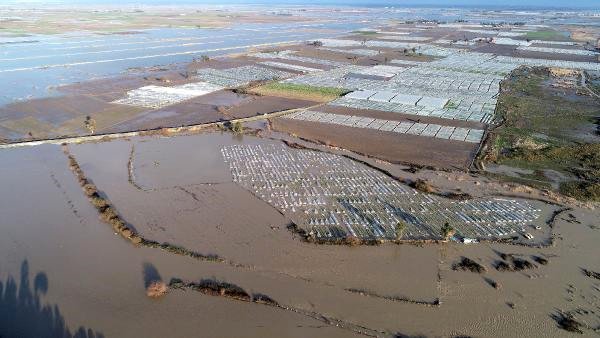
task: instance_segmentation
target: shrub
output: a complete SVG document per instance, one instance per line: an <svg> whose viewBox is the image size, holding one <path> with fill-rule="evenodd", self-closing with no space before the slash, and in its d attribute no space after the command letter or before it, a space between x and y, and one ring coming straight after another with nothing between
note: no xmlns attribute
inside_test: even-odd
<svg viewBox="0 0 600 338"><path fill-rule="evenodd" d="M222 296L247 301L251 301L251 297L247 292L237 285L212 279L203 279L197 284L193 284L192 288L203 293L218 296Z"/></svg>
<svg viewBox="0 0 600 338"><path fill-rule="evenodd" d="M134 234L135 235L130 236L130 241L134 244L141 244L143 240L141 237Z"/></svg>
<svg viewBox="0 0 600 338"><path fill-rule="evenodd" d="M431 193L435 192L435 190L432 185L425 181L421 179L418 179L412 183L411 186L417 190L426 193Z"/></svg>
<svg viewBox="0 0 600 338"><path fill-rule="evenodd" d="M256 303L269 305L273 306L277 306L278 304L277 302L270 297L266 295L262 294L253 294L253 298L252 301Z"/></svg>
<svg viewBox="0 0 600 338"><path fill-rule="evenodd" d="M496 270L501 271L510 271L512 270L511 266L507 263L503 261L498 261L495 265Z"/></svg>
<svg viewBox="0 0 600 338"><path fill-rule="evenodd" d="M114 219L110 219L109 222L112 226L115 231L115 232L119 232L123 229L126 228L125 223L121 220L117 218L112 218Z"/></svg>
<svg viewBox="0 0 600 338"><path fill-rule="evenodd" d="M353 246L357 246L361 244L361 240L357 237L352 235L347 235L349 236L345 237L344 242L346 245Z"/></svg>
<svg viewBox="0 0 600 338"><path fill-rule="evenodd" d="M407 226L406 222L402 221L399 221L396 225L396 239L399 240L400 240L403 235L404 231L406 230Z"/></svg>
<svg viewBox="0 0 600 338"><path fill-rule="evenodd" d="M588 201L600 201L600 183L596 182L584 181L578 181L574 180L572 181L562 182L559 187L560 192L565 195L571 197L575 198L579 200Z"/></svg>
<svg viewBox="0 0 600 338"><path fill-rule="evenodd" d="M105 208L109 206L108 202L104 199L100 197L91 197L90 200L92 204L93 205L98 209L104 210Z"/></svg>
<svg viewBox="0 0 600 338"><path fill-rule="evenodd" d="M460 270L469 271L477 273L482 273L486 271L485 267L484 267L478 263L471 259L466 257L462 257L460 261L456 263L453 264L452 269L455 270Z"/></svg>
<svg viewBox="0 0 600 338"><path fill-rule="evenodd" d="M592 278L600 280L600 273L590 270L583 268L582 271L586 276Z"/></svg>
<svg viewBox="0 0 600 338"><path fill-rule="evenodd" d="M114 218L118 218L118 214L116 212L112 207L109 206L104 209L105 210L101 213L101 217L105 222L109 222L109 221Z"/></svg>
<svg viewBox="0 0 600 338"><path fill-rule="evenodd" d="M456 232L454 228L447 222L442 226L441 230L441 234L443 239L445 240L449 240Z"/></svg>
<svg viewBox="0 0 600 338"><path fill-rule="evenodd" d="M238 133L238 134L243 132L243 127L241 123L242 122L237 121L232 124L231 129L234 133Z"/></svg>
<svg viewBox="0 0 600 338"><path fill-rule="evenodd" d="M532 256L532 259L536 262L542 265L546 265L550 262L545 258L540 256Z"/></svg>
<svg viewBox="0 0 600 338"><path fill-rule="evenodd" d="M97 189L95 185L90 183L87 183L83 185L83 188L85 193L88 197L97 196Z"/></svg>
<svg viewBox="0 0 600 338"><path fill-rule="evenodd" d="M575 320L575 319L571 314L565 313L560 312L559 314L553 315L553 317L556 321L558 325L560 328L569 332L577 333L582 334L583 332L581 329L582 324Z"/></svg>
<svg viewBox="0 0 600 338"><path fill-rule="evenodd" d="M121 231L121 235L126 238L127 238L131 237L132 233L132 231L126 228Z"/></svg>
<svg viewBox="0 0 600 338"><path fill-rule="evenodd" d="M525 270L526 269L531 269L536 268L536 266L527 260L525 259L513 257L512 261L514 266L514 269L517 271Z"/></svg>
<svg viewBox="0 0 600 338"><path fill-rule="evenodd" d="M161 297L167 293L168 289L167 285L164 282L160 281L155 281L150 283L146 290L146 295L151 298L157 298Z"/></svg>

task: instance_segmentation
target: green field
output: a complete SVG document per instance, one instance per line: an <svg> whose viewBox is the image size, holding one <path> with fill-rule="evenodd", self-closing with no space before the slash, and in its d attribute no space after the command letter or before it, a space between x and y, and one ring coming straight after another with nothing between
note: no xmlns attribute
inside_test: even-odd
<svg viewBox="0 0 600 338"><path fill-rule="evenodd" d="M544 174L545 170L551 170L560 173L565 179L561 181L558 190L564 194L582 200L591 200L600 201L600 143L596 143L600 138L593 136L594 124L600 114L600 102L590 97L578 96L573 93L554 90L548 85L552 78L546 69L521 68L513 72L509 78L502 83L502 89L497 108L497 118L502 124L491 132L491 137L488 141L488 150L481 156L484 162L499 164L517 168L533 170L534 174L502 177L501 179L538 187L548 188L554 180ZM583 136L581 130L588 130L588 137Z"/></svg>
<svg viewBox="0 0 600 338"><path fill-rule="evenodd" d="M368 35L374 35L379 34L375 31L354 31L351 33L355 34Z"/></svg>
<svg viewBox="0 0 600 338"><path fill-rule="evenodd" d="M250 91L258 94L265 95L281 96L285 97L309 99L319 101L331 101L347 93L348 90L330 87L319 87L307 85L286 83L274 82L253 89Z"/></svg>
<svg viewBox="0 0 600 338"><path fill-rule="evenodd" d="M540 31L530 32L526 33L525 38L531 40L536 40L557 41L570 41L571 39L565 34L563 32L551 30L547 30L545 31Z"/></svg>

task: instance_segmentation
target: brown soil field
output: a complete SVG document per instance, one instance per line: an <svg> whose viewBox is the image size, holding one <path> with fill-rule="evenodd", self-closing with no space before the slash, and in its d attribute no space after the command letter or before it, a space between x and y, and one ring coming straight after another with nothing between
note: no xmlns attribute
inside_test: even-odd
<svg viewBox="0 0 600 338"><path fill-rule="evenodd" d="M483 53L494 53L499 55L517 57L538 59L559 60L583 62L596 62L597 58L590 56L585 56L566 54L537 52L517 50L517 46L505 45L499 45L491 43L486 43L482 44L479 44L471 50ZM553 45L547 47L556 48L562 48L565 46L557 46Z"/></svg>
<svg viewBox="0 0 600 338"><path fill-rule="evenodd" d="M127 91L148 85L171 86L194 82L189 75L199 68L214 68L221 69L253 64L256 63L244 56L226 58L217 58L202 62L192 62L184 67L170 66L133 70L122 76L93 80L57 88L57 93L62 96L24 101L8 105L0 108L0 139L11 141L86 135L90 133L84 126L85 117L90 116L96 123L96 133L121 132L215 122L314 105L313 101L266 96L253 96L238 94L225 90L202 96L160 109L154 110L146 108L109 103L125 96Z"/></svg>
<svg viewBox="0 0 600 338"><path fill-rule="evenodd" d="M220 91L196 98L160 109L144 112L131 119L101 130L104 132L122 132L136 130L143 130L217 122L286 110L312 106L317 103L311 101L265 96L239 95L230 91Z"/></svg>
<svg viewBox="0 0 600 338"><path fill-rule="evenodd" d="M321 123L294 120L282 118L272 119L272 125L275 130L295 135L301 138L323 143L334 147L338 147L393 163L413 164L419 166L429 166L441 168L453 168L463 170L469 166L478 149L478 144L457 141L445 140L420 136L390 132L377 131L364 128L357 128Z"/></svg>

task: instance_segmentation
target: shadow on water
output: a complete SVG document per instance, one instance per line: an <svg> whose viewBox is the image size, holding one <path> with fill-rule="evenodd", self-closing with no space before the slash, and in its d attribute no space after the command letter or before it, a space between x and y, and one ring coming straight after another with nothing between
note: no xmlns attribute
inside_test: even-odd
<svg viewBox="0 0 600 338"><path fill-rule="evenodd" d="M59 338L103 338L104 335L87 328L81 327L75 332L70 331L57 305L43 304L41 297L48 292L49 284L47 276L43 271L36 274L31 285L28 262L24 260L21 266L20 282L18 285L12 276L8 276L5 281L0 281L0 338L17 337L31 337L42 338L46 337Z"/></svg>
<svg viewBox="0 0 600 338"><path fill-rule="evenodd" d="M144 284L145 288L147 288L154 282L162 282L162 279L158 271L154 265L150 263L146 262L143 265L143 272Z"/></svg>

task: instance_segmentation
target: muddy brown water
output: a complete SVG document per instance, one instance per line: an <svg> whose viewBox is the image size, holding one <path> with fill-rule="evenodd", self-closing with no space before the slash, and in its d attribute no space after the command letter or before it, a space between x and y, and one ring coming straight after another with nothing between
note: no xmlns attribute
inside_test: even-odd
<svg viewBox="0 0 600 338"><path fill-rule="evenodd" d="M321 284L331 284L341 288L364 288L384 294L409 294L419 300L435 300L437 251L434 247L419 250L409 246L400 247L396 246L351 248L336 246L318 246L300 242L285 228L289 221L269 205L234 183L220 153L220 147L235 144L260 144L276 142L248 136L238 136L227 133L209 133L168 139L153 138L138 144L138 140L79 145L71 147L83 170L108 197L127 222L132 224L143 236L173 243L204 253L215 254L265 273L288 275L301 280L308 279ZM411 263L417 251L421 252L429 263L427 269L414 265L410 271L422 277L421 281L405 278L404 273L393 268L399 262ZM143 190L129 183L127 167L131 146L135 147L133 166L135 181ZM355 277L353 269L359 265L364 273ZM397 255L398 262L386 260ZM110 154L110 161L102 160Z"/></svg>
<svg viewBox="0 0 600 338"><path fill-rule="evenodd" d="M194 293L173 292L163 299L153 300L146 297L144 287L144 268L149 265L154 267L166 282L172 277L181 277L193 280L215 277L236 282L251 291L267 293L267 282L260 277L252 282L255 286L246 283L230 267L213 264L200 264L196 261L150 249L134 247L114 234L107 225L101 223L94 208L86 200L59 147L52 146L3 152L0 168L2 190L16 192L1 194L2 234L0 238L0 282L6 288L0 288L0 333L26 337L52 337L54 325L64 320L70 334L74 334L80 327L108 337L218 336L257 337L271 336L304 337L316 333L340 337L354 336L352 332L325 326L321 322L293 313L255 304L238 302ZM56 316L49 319L41 307L36 311L27 302L33 298L54 309ZM3 311L16 310L10 323L5 320L11 316ZM12 279L17 290L11 291Z"/></svg>
<svg viewBox="0 0 600 338"><path fill-rule="evenodd" d="M189 280L215 278L239 285L249 292L266 294L282 304L374 330L382 337L397 333L432 336L567 336L549 316L557 310L585 309L589 314L576 316L590 326L600 325L598 282L582 274L580 268L600 271L595 252L600 235L597 211L574 209L575 222L564 213L555 225L556 245L541 249L499 244L402 246L356 247L317 246L301 242L285 229L286 218L229 180L217 155L222 145L276 142L223 132L171 138L149 137L69 146L87 176L104 192L126 220L149 239L164 240L203 252L219 254L237 264L204 262L154 249L136 247L114 234L109 226L101 222L68 167L68 162L58 145L0 151L0 231L0 282L30 291L18 293L14 288L2 288L0 312L19 307L18 320L7 323L0 315L0 332L18 328L29 334L32 327L44 328L63 319L72 335L80 326L108 337L187 337L191 336L280 337L357 337L356 332L290 311L187 291L172 291L157 301L146 297L144 288L148 274L166 281L173 277ZM499 257L498 252L512 253L529 260L533 254L549 258L551 264L519 272L498 272L491 266ZM350 293L343 288L363 288L377 294L422 299L441 298L440 307L431 307ZM462 256L473 258L488 269L484 275L453 271L450 266ZM33 297L44 306L55 306L59 315L50 321L26 304ZM129 183L128 164L132 146L135 179L151 191L142 191ZM489 286L484 277L493 279L503 285L499 291ZM28 273L21 277L25 260Z"/></svg>

